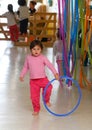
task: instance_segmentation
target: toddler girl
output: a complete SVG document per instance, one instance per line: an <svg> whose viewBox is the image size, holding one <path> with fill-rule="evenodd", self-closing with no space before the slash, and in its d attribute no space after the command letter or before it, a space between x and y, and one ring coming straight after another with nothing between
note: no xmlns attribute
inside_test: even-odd
<svg viewBox="0 0 92 130"><path fill-rule="evenodd" d="M42 87L43 91L44 91L45 87L49 81L45 73L45 66L47 66L53 73L56 79L58 80L59 78L57 71L55 69L48 59L42 54L43 47L42 43L38 40L35 40L31 42L30 46L31 54L28 55L25 60L24 66L20 75L20 81L23 81L24 77L28 70L30 74L30 93L33 107L34 113L33 111L33 115L38 115L40 110L40 91ZM51 105L50 102L50 97L52 89L52 85L50 85L47 90L46 94L45 99L46 104L49 106Z"/></svg>

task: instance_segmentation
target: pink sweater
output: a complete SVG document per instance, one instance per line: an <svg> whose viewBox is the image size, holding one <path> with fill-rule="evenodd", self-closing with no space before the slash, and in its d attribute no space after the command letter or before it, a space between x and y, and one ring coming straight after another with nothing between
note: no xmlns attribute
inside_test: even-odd
<svg viewBox="0 0 92 130"><path fill-rule="evenodd" d="M47 58L43 55L42 54L37 57L33 56L31 54L27 56L22 70L20 76L23 77L24 77L27 72L29 71L30 75L30 79L35 79L42 78L46 77L45 70L45 66L47 66L53 73L54 74L58 73L57 72L53 66Z"/></svg>

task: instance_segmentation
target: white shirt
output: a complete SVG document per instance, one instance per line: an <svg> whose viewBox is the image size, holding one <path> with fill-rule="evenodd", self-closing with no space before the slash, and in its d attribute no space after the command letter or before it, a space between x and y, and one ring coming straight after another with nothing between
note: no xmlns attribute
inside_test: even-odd
<svg viewBox="0 0 92 130"><path fill-rule="evenodd" d="M4 16L8 19L7 20L8 26L12 26L16 24L15 15L15 14L8 12L5 13L1 15Z"/></svg>
<svg viewBox="0 0 92 130"><path fill-rule="evenodd" d="M18 10L19 12L19 19L22 20L28 18L29 18L29 8L26 6L20 6Z"/></svg>
<svg viewBox="0 0 92 130"><path fill-rule="evenodd" d="M58 60L62 60L62 51L63 45L62 40L58 39L54 42L53 47L53 52L55 56L56 54L56 59Z"/></svg>

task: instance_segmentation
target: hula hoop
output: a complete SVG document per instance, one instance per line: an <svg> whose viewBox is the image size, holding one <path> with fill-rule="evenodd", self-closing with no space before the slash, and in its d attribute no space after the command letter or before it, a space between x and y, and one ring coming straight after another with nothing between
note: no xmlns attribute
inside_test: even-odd
<svg viewBox="0 0 92 130"><path fill-rule="evenodd" d="M79 85L77 81L76 82L73 78L66 76L60 76L60 79L64 78L67 79L71 80L73 83L74 81L74 83L78 89L78 91L79 95L78 100L76 104L71 111L64 114L58 114L51 111L47 106L45 102L44 98L46 94L47 89L51 83L55 80L57 79L55 79L51 80L46 86L45 88L42 96L44 105L47 111L51 114L55 116L62 117L63 117L67 116L71 114L77 109L80 104L80 102L82 97L82 93Z"/></svg>

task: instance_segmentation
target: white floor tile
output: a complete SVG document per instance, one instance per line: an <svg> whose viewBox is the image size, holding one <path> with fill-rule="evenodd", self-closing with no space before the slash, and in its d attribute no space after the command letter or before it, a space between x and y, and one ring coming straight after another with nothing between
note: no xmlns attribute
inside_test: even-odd
<svg viewBox="0 0 92 130"><path fill-rule="evenodd" d="M45 109L42 99L41 100L41 111L37 117L32 116L32 107L30 99L29 88L29 78L28 74L25 78L24 84L19 81L19 75L23 65L24 61L26 55L30 52L28 47L19 47L13 46L11 42L0 41L0 70L0 130L68 130L90 130L92 129L92 125L91 121L92 117L92 91L86 89L82 89L82 99L80 104L76 111L70 115L65 117L58 117L54 116ZM78 93L77 89L74 85L71 89L67 89L64 85L64 87L59 86L59 84L56 80L54 83L53 81L53 92L51 98L52 105L50 109L51 111L62 114L63 113L69 112L76 103L78 98ZM44 53L49 58L51 62L53 62L52 48L47 48ZM53 75L47 69L47 74L48 74L50 81L53 77Z"/></svg>

